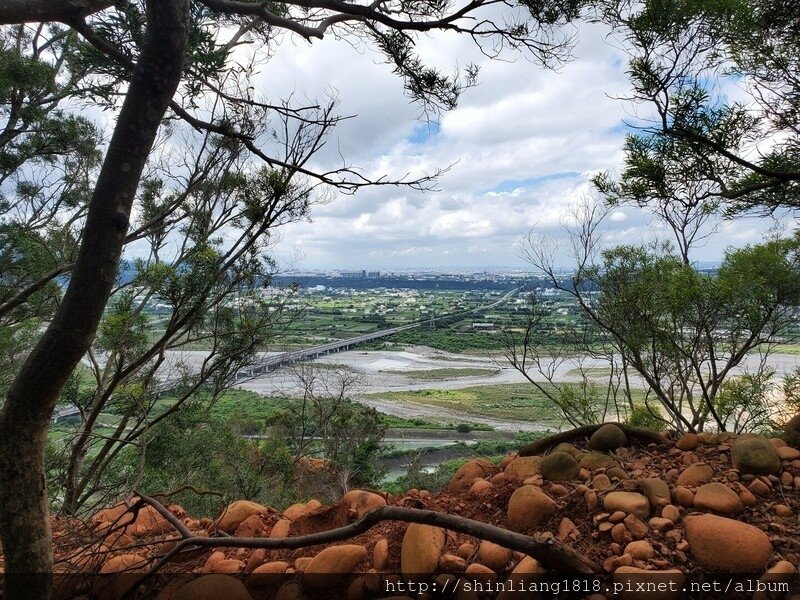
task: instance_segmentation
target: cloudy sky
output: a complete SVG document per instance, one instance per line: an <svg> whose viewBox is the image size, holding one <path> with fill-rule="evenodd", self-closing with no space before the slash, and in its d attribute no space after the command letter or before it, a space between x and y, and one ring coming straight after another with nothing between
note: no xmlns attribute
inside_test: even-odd
<svg viewBox="0 0 800 600"><path fill-rule="evenodd" d="M553 232L569 209L591 190L587 180L595 171L619 168L626 121L631 122L633 108L617 98L627 92L626 58L600 26L586 24L576 31L578 38L573 60L554 73L508 53L508 61L488 60L464 38L452 35L421 39L418 48L424 59L447 70L473 63L480 65L479 86L465 91L457 108L430 124L420 117L420 107L409 102L400 80L376 52L330 39L311 44L286 38L257 78L257 86L275 96L292 92L313 97L332 91L339 95L341 113L358 115L340 125L319 165L330 166L340 155L372 176L418 174L453 165L438 181L438 191L422 193L407 189L386 187L363 189L353 196L342 195L313 209L312 221L285 226L279 248L281 256L301 256L295 268L468 268L525 266L515 249L515 242L533 227ZM757 242L771 224L745 219L720 224L720 233L695 254L696 260L718 261L725 247ZM656 223L638 210L623 208L614 212L606 223L608 242L629 242L666 234Z"/></svg>

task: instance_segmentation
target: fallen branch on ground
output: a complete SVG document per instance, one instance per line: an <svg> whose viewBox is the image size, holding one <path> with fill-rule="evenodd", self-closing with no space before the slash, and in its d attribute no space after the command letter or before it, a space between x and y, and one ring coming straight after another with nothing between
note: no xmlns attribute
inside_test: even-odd
<svg viewBox="0 0 800 600"><path fill-rule="evenodd" d="M589 437L601 427L607 423L595 425L588 425L552 435L530 443L522 447L519 451L519 456L532 456L541 454L561 443L572 442L581 437ZM618 423L610 423L617 426L625 433L629 440L638 440L647 443L665 444L669 441L659 433L647 429L632 427Z"/></svg>
<svg viewBox="0 0 800 600"><path fill-rule="evenodd" d="M555 571L589 574L600 572L600 567L570 547L561 543L552 537L539 535L529 536L463 517L434 511L396 506L381 506L367 513L360 519L347 526L303 536L280 538L208 537L197 537L162 504L153 498L136 492L140 501L150 505L162 515L182 536L173 548L152 565L149 571L137 580L127 592L133 591L155 574L176 555L190 548L242 548L280 550L301 548L332 543L350 539L364 533L383 521L398 521L436 526L492 542L514 551L519 551L538 560L545 568Z"/></svg>

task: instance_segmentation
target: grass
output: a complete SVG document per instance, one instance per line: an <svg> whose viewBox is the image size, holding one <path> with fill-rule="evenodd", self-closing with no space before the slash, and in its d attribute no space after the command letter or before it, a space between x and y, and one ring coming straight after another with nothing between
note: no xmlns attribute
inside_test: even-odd
<svg viewBox="0 0 800 600"><path fill-rule="evenodd" d="M227 421L233 418L251 421L264 421L274 417L283 411L290 401L285 398L263 396L255 392L239 389L230 389L223 394L211 409L210 413L212 418Z"/></svg>
<svg viewBox="0 0 800 600"><path fill-rule="evenodd" d="M800 355L800 344L777 344L772 348L772 352L781 354Z"/></svg>
<svg viewBox="0 0 800 600"><path fill-rule="evenodd" d="M244 421L262 422L271 419L283 411L292 400L280 397L271 397L263 396L254 392L240 389L230 389L217 402L211 410L211 417L226 422L234 418ZM417 418L411 419L381 414L381 422L387 428L421 429L426 430L456 430L461 423L436 423ZM471 430L480 430L487 431L492 430L490 426L467 423Z"/></svg>
<svg viewBox="0 0 800 600"><path fill-rule="evenodd" d="M584 369L576 368L568 371L567 375L574 376L580 376L585 375L588 377L609 377L611 374L611 368L605 367L597 367L593 368L588 368Z"/></svg>
<svg viewBox="0 0 800 600"><path fill-rule="evenodd" d="M503 385L476 386L453 390L424 390L385 392L370 395L370 397L434 406L460 412L466 415L535 422L560 421L558 408L543 394L530 385L522 384L501 384Z"/></svg>
<svg viewBox="0 0 800 600"><path fill-rule="evenodd" d="M432 406L459 412L467 416L494 418L498 419L552 424L561 423L563 419L560 410L547 396L533 386L526 384L500 384L494 385L475 386L453 390L421 390L385 392L370 394L368 397L402 403L406 402ZM634 390L636 397L644 392ZM543 384L546 388L555 386Z"/></svg>
<svg viewBox="0 0 800 600"><path fill-rule="evenodd" d="M388 429L442 430L458 430L459 426L468 425L471 431L493 431L492 427L484 424L470 423L453 423L431 422L419 418L411 419L407 419L397 416L380 413L380 418L383 425Z"/></svg>
<svg viewBox="0 0 800 600"><path fill-rule="evenodd" d="M444 380L457 378L491 376L497 373L498 369L474 368L440 368L436 369L400 370L387 370L381 372L402 375L420 381Z"/></svg>

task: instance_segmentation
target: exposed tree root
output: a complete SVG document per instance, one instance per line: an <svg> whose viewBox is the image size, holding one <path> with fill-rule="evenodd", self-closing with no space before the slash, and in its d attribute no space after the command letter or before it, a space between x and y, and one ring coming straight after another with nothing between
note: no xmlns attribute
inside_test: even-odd
<svg viewBox="0 0 800 600"><path fill-rule="evenodd" d="M561 443L568 442L572 442L579 438L592 436L603 424L597 425L588 425L552 435L530 443L522 447L519 451L519 456L530 456L542 454L551 448ZM619 427L625 433L629 440L637 440L647 443L665 444L669 441L663 436L656 432L647 429L632 427L618 423L610 423Z"/></svg>

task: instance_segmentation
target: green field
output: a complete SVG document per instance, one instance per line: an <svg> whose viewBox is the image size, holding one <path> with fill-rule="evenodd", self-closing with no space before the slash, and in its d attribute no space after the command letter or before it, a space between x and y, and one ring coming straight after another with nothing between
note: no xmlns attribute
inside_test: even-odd
<svg viewBox="0 0 800 600"><path fill-rule="evenodd" d="M218 401L211 410L211 417L227 422L232 419L261 422L272 418L287 408L288 404L294 400L277 397L266 397L250 391L233 389L226 392ZM407 419L390 415L381 414L381 422L387 428L395 428L437 430L450 430L455 429L464 422L454 423L440 423L427 421L423 419ZM472 430L492 430L489 426L467 423Z"/></svg>
<svg viewBox="0 0 800 600"><path fill-rule="evenodd" d="M408 402L439 407L460 412L468 415L534 422L549 422L560 421L558 408L554 406L550 400L530 385L522 384L504 384L500 385L470 387L454 390L425 390L386 392L368 395L370 397L391 400L399 403Z"/></svg>
<svg viewBox="0 0 800 600"><path fill-rule="evenodd" d="M496 385L475 386L453 390L419 390L375 393L367 396L371 398L389 400L400 403L407 402L432 406L460 412L467 416L483 417L550 424L561 423L563 419L557 406L534 386L526 384L502 384ZM636 389L634 402L644 393Z"/></svg>
<svg viewBox="0 0 800 600"><path fill-rule="evenodd" d="M800 355L800 344L776 344L772 349L772 353L785 354Z"/></svg>
<svg viewBox="0 0 800 600"><path fill-rule="evenodd" d="M395 370L387 370L381 372L392 374L396 374L406 376L412 379L422 381L445 380L458 378L491 376L497 373L499 369L473 368L439 368L437 369Z"/></svg>
<svg viewBox="0 0 800 600"><path fill-rule="evenodd" d="M607 367L597 367L595 368L588 368L581 370L580 368L576 368L568 371L567 375L580 377L580 376L584 375L591 378L605 377L605 378L609 377L612 373L611 368Z"/></svg>

